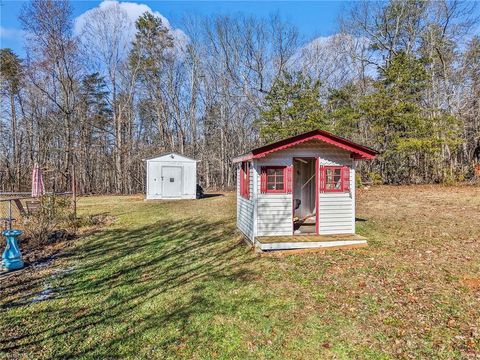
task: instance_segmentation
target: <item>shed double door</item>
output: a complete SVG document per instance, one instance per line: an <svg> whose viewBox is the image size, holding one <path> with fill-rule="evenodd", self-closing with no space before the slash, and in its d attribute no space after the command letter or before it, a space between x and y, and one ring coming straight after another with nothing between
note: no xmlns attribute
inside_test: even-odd
<svg viewBox="0 0 480 360"><path fill-rule="evenodd" d="M157 196L162 194L162 183L160 175L161 171L161 164L156 162L150 162L148 171L149 169L148 187L149 187L148 191L150 195L157 195Z"/></svg>
<svg viewBox="0 0 480 360"><path fill-rule="evenodd" d="M182 193L183 186L182 167L178 166L162 166L162 197L181 197Z"/></svg>

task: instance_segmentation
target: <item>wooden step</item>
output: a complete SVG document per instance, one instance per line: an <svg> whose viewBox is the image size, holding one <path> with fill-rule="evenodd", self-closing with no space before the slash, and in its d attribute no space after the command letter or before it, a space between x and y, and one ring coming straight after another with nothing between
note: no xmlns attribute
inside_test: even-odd
<svg viewBox="0 0 480 360"><path fill-rule="evenodd" d="M259 250L264 251L294 250L301 249L326 249L330 248L334 249L367 246L367 239L359 235L355 234L318 235L314 235L304 234L306 235L284 236L279 236L257 237L255 240L255 245Z"/></svg>

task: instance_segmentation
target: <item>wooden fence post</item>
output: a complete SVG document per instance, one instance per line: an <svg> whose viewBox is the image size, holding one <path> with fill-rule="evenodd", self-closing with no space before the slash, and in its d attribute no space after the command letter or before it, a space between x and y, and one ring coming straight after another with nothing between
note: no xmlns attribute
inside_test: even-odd
<svg viewBox="0 0 480 360"><path fill-rule="evenodd" d="M76 183L76 176L75 165L73 165L72 168L72 205L73 219L76 219L77 215L77 202Z"/></svg>

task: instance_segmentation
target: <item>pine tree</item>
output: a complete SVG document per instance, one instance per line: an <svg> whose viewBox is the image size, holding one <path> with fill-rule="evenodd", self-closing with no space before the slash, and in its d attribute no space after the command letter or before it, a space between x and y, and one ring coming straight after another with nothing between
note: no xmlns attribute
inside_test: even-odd
<svg viewBox="0 0 480 360"><path fill-rule="evenodd" d="M336 134L352 139L355 139L360 131L360 113L358 109L358 90L353 83L352 83L338 89L331 89L328 98L327 107L328 117L331 122L332 131Z"/></svg>
<svg viewBox="0 0 480 360"><path fill-rule="evenodd" d="M150 76L159 77L163 62L166 60L166 50L173 47L173 39L168 30L163 24L161 18L150 13L146 12L135 21L137 31L133 43L133 47L130 56L130 60L133 67L139 66L144 77L148 81Z"/></svg>
<svg viewBox="0 0 480 360"><path fill-rule="evenodd" d="M260 117L257 122L262 140L266 142L270 142L312 130L317 129L326 129L328 128L322 103L320 97L320 82L300 73L289 74L285 72L284 74L275 80L269 92L265 97Z"/></svg>
<svg viewBox="0 0 480 360"><path fill-rule="evenodd" d="M428 75L425 69L428 59L412 57L403 52L399 52L391 61L374 84L374 93L365 96L359 104L361 115L369 125L376 148L382 152L381 159L384 163L384 174L392 182L418 182L428 180L444 181L446 174L437 172L437 179L422 179L420 174L429 173L421 170L426 168L443 169L440 163L446 148L451 149L459 145L457 119L440 109L427 109L423 106L424 94L428 86Z"/></svg>

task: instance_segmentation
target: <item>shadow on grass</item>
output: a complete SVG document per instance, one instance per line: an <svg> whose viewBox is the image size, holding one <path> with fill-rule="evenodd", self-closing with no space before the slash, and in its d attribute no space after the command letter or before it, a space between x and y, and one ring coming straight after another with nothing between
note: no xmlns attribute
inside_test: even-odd
<svg viewBox="0 0 480 360"><path fill-rule="evenodd" d="M217 193L205 193L201 198L201 199L205 199L215 197L223 197L224 195L225 194Z"/></svg>
<svg viewBox="0 0 480 360"><path fill-rule="evenodd" d="M82 343L74 350L59 349L54 353L58 358L86 355L109 355L109 349L151 331L160 330L166 326L173 326L177 329L188 327L192 317L198 317L205 313L211 315L218 311L215 297L208 295L228 288L237 289L252 275L243 266L255 258L236 236L231 222L206 222L195 219L187 219L179 222L165 221L139 228L127 229L112 228L87 239L73 250L62 255L75 269L50 279L56 296L46 301L50 306L42 306L34 311L38 322L33 329L21 329L21 319L16 318L18 329L14 336L5 335L0 341L0 350L10 352L36 349L43 346L72 338L78 341L89 334L98 333L99 338L86 344ZM27 312L34 291L45 279L40 276L35 276L28 280L3 287L2 291L10 300L2 304L3 311L13 308ZM176 342L176 336L165 336L158 346L164 349L170 341ZM102 337L102 329L111 328L109 337ZM237 305L246 306L246 302L239 300ZM195 336L190 328L188 337Z"/></svg>

